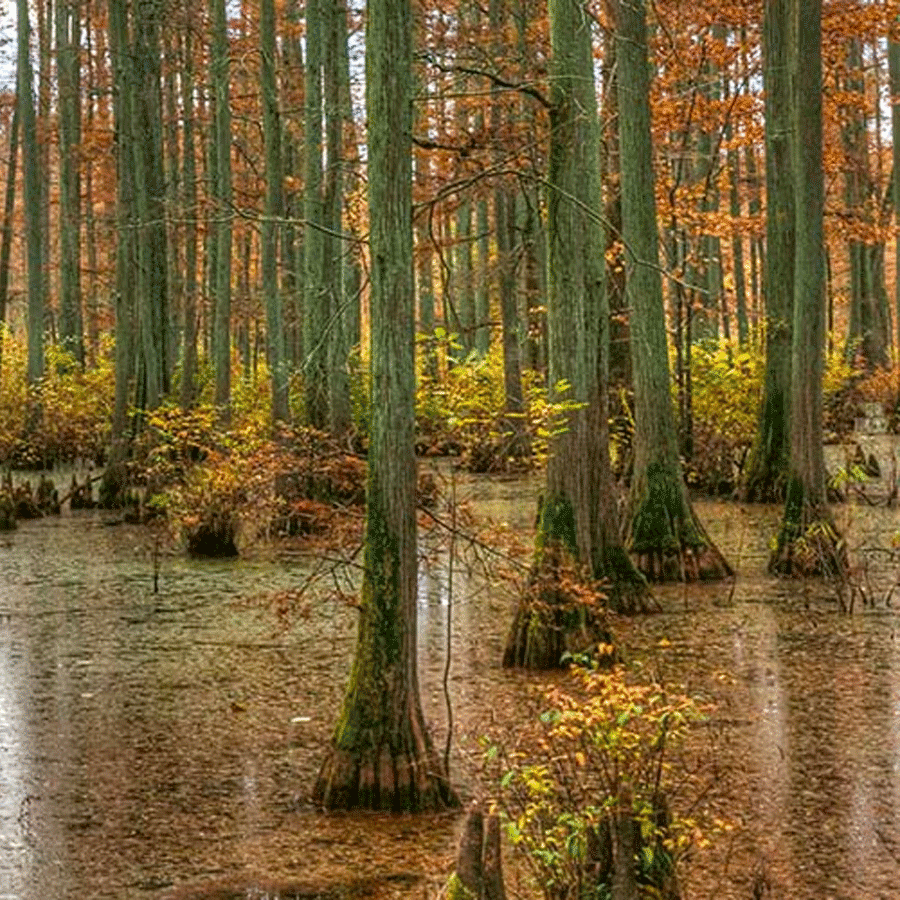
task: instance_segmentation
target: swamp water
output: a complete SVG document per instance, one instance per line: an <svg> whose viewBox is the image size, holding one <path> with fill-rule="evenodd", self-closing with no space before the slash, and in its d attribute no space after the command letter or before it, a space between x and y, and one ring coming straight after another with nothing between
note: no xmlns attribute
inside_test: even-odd
<svg viewBox="0 0 900 900"><path fill-rule="evenodd" d="M286 631L267 610L246 597L297 586L309 570L302 558L203 562L171 557L163 560L154 594L152 539L139 527L106 524L99 512L26 523L0 540L0 900L233 900L237 898L436 898L455 853L459 816L321 815L308 805L307 795L340 704L355 637L355 610L327 596L307 604ZM900 897L900 619L884 601L846 616L821 585L774 580L765 574L767 546L779 512L761 507L698 503L699 514L741 574L735 584L661 588L662 614L620 622L616 628L634 658L651 657L660 673L716 699L718 707L710 727L728 812L738 827L692 866L686 897L864 900ZM466 797L477 788L477 735L516 717L537 678L498 667L512 606L508 592L469 585L462 567L454 567L453 604L448 603L446 559L423 567L420 579L420 665L423 702L440 748L446 739L443 679L448 609L452 609L453 772ZM536 484L461 479L460 491L478 510L527 533L534 518ZM851 543L886 543L897 522L896 511L855 505L839 511L850 523ZM872 569L873 595L884 597L892 572ZM507 889L516 897L518 875L512 866Z"/></svg>

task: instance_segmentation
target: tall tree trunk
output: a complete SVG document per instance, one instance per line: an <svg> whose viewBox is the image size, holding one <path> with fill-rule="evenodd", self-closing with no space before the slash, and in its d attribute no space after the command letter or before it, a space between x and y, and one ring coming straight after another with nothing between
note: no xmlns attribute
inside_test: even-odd
<svg viewBox="0 0 900 900"><path fill-rule="evenodd" d="M634 470L629 501L628 544L644 574L655 580L689 580L721 578L732 571L693 512L683 481L671 401L666 327L660 273L650 125L649 78L644 0L617 0L617 43L623 236L629 269L627 287L632 313L630 332L635 396Z"/></svg>
<svg viewBox="0 0 900 900"><path fill-rule="evenodd" d="M796 241L795 248L791 400L790 460L783 520L770 563L772 570L788 574L809 574L817 572L842 572L846 565L846 551L842 548L827 504L822 425L822 379L824 363L825 322L824 195L822 99L821 0L792 0L794 57L797 61L792 94L795 135L794 148Z"/></svg>
<svg viewBox="0 0 900 900"><path fill-rule="evenodd" d="M409 0L368 0L366 49L371 277L372 414L368 470L364 567L358 641L348 688L330 750L322 766L313 793L316 802L328 808L368 808L416 811L444 806L455 799L426 729L418 688L416 634L416 466L414 450L414 397L415 393L411 143L412 123L412 20Z"/></svg>
<svg viewBox="0 0 900 900"><path fill-rule="evenodd" d="M155 409L169 392L171 356L169 342L171 324L168 309L168 270L165 211L166 191L163 164L163 140L159 29L162 23L162 0L139 0L132 12L134 18L132 56L134 62L131 101L134 132L133 153L135 209L137 221L137 291L140 361L136 406L140 409Z"/></svg>
<svg viewBox="0 0 900 900"><path fill-rule="evenodd" d="M548 270L549 380L552 398L572 400L580 406L569 414L566 429L551 441L546 487L540 504L531 589L520 604L504 655L504 664L543 668L562 665L564 652L591 649L604 633L597 611L574 601L563 585L572 574L591 580L609 581L611 603L629 611L644 593L645 583L633 566L619 538L608 448L608 397L609 310L605 289L605 237L601 224L601 196L598 169L599 143L590 19L577 0L550 0L551 81L550 147L548 185ZM553 387L563 381L570 387L560 396Z"/></svg>
<svg viewBox="0 0 900 900"><path fill-rule="evenodd" d="M522 421L524 410L524 397L522 385L518 306L515 293L515 275L512 238L515 224L514 196L505 180L499 179L494 192L494 228L497 258L496 263L498 296L501 315L505 397L510 456L522 453L526 449ZM505 116L499 91L492 89L491 118L491 133L498 135ZM490 0L489 11L491 31L497 35L502 33L504 15L503 0Z"/></svg>
<svg viewBox="0 0 900 900"><path fill-rule="evenodd" d="M117 187L116 210L115 352L115 394L110 462L114 463L124 458L126 450L129 402L135 371L135 340L134 311L135 307L137 247L134 206L134 129L131 98L134 80L126 4L124 0L109 0L109 27L111 60L114 72L114 109L116 144L116 171Z"/></svg>
<svg viewBox="0 0 900 900"><path fill-rule="evenodd" d="M282 304L278 281L278 249L280 242L279 218L284 215L281 128L276 74L275 37L276 32L274 0L260 0L261 86L262 95L266 185L264 217L261 236L262 289L267 322L268 360L271 375L272 417L275 422L287 422L290 416L288 391L289 385Z"/></svg>
<svg viewBox="0 0 900 900"><path fill-rule="evenodd" d="M34 103L33 78L30 51L30 20L27 0L17 0L17 101L21 115L24 186L23 195L27 256L27 309L28 343L27 380L30 387L36 388L44 373L44 333L45 289L43 273L43 245L40 213L42 206L39 172L39 147ZM36 407L31 414L40 415ZM36 425L36 420L29 424Z"/></svg>
<svg viewBox="0 0 900 900"><path fill-rule="evenodd" d="M893 175L892 188L893 192L894 222L897 233L895 239L895 259L900 262L900 42L891 39L888 46L888 59L891 97L892 97L891 110ZM900 364L900 265L896 265L897 273L895 280L894 313L895 317L895 364Z"/></svg>
<svg viewBox="0 0 900 900"><path fill-rule="evenodd" d="M351 414L348 365L349 351L345 319L344 258L346 250L343 238L343 218L345 150L344 139L345 112L342 82L342 44L346 44L346 8L344 0L319 0L323 5L322 25L324 30L323 93L326 135L326 163L323 204L326 228L323 237L324 276L327 303L326 344L328 383L328 430L334 437L343 437L351 428Z"/></svg>
<svg viewBox="0 0 900 900"><path fill-rule="evenodd" d="M0 330L0 362L2 362L2 353L6 335L7 308L9 289L10 264L13 230L13 220L15 204L17 160L20 142L20 105L16 103L13 110L10 126L10 145L4 193L4 204L2 226L0 233Z"/></svg>
<svg viewBox="0 0 900 900"><path fill-rule="evenodd" d="M303 377L306 421L309 425L324 431L328 429L329 410L328 393L328 291L325 275L325 258L322 150L323 146L322 110L323 6L327 0L306 0L306 36L304 172L305 222L303 243L304 251L304 290Z"/></svg>
<svg viewBox="0 0 900 900"><path fill-rule="evenodd" d="M766 366L758 424L747 467L744 495L749 502L779 502L784 499L789 455L790 430L791 353L794 297L795 226L791 104L790 0L766 0L763 51L764 57L766 185L765 329Z"/></svg>
<svg viewBox="0 0 900 900"><path fill-rule="evenodd" d="M231 307L232 247L233 234L232 221L231 127L229 74L230 68L229 60L230 52L227 27L227 0L212 0L213 30L211 56L211 78L214 94L214 151L216 167L213 189L216 202L217 227L214 278L215 291L214 360L216 376L215 402L224 420L228 420L231 397Z"/></svg>
<svg viewBox="0 0 900 900"><path fill-rule="evenodd" d="M197 343L199 322L198 303L198 232L197 228L198 202L194 99L193 44L191 30L186 27L180 35L182 64L180 71L180 78L182 93L182 154L183 162L182 185L182 205L185 213L184 246L184 289L183 316L184 326L180 402L183 408L190 408L196 397Z"/></svg>
<svg viewBox="0 0 900 900"><path fill-rule="evenodd" d="M57 0L56 13L56 32L59 121L59 333L62 348L70 353L78 365L84 365L84 345L82 329L80 262L81 203L80 156L81 134L79 43L79 6L70 0Z"/></svg>

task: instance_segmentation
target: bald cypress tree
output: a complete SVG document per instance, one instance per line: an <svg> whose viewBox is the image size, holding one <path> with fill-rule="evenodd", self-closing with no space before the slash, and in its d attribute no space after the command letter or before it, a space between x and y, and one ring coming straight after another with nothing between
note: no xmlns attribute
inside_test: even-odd
<svg viewBox="0 0 900 900"><path fill-rule="evenodd" d="M826 323L824 236L824 187L822 107L821 0L792 0L793 36L796 62L793 102L796 239L794 266L794 298L792 356L790 454L784 515L769 567L782 574L801 574L842 571L847 561L827 504L822 421L822 385Z"/></svg>
<svg viewBox="0 0 900 900"><path fill-rule="evenodd" d="M551 68L551 130L548 183L548 277L549 377L554 399L574 400L578 407L568 414L565 431L555 436L550 447L546 488L540 504L531 592L521 601L505 651L504 664L543 668L559 665L565 650L583 649L605 636L600 611L573 601L563 589L565 576L606 580L614 607L631 611L647 597L646 584L631 562L619 538L608 446L607 378L609 347L609 309L605 287L604 231L600 223L599 140L590 19L578 0L550 0Z"/></svg>
<svg viewBox="0 0 900 900"><path fill-rule="evenodd" d="M627 526L627 542L643 574L654 580L682 580L715 579L731 574L731 570L694 513L683 480L670 393L670 376L659 255L652 158L649 94L649 71L644 0L618 0L616 6L621 184L622 188L622 230L628 270L626 290L631 312L630 333L635 400L634 465Z"/></svg>
<svg viewBox="0 0 900 900"><path fill-rule="evenodd" d="M407 811L432 809L455 802L442 761L435 752L422 713L418 686L416 624L416 465L414 449L414 309L412 215L412 20L409 0L369 0L367 9L366 70L368 123L371 302L372 393L363 579L358 639L348 687L333 738L313 791L315 801L328 808L365 808Z"/></svg>
<svg viewBox="0 0 900 900"><path fill-rule="evenodd" d="M749 502L780 502L784 498L789 452L791 337L793 325L795 224L792 143L790 56L790 0L766 0L763 42L765 101L766 207L765 334L766 364L762 402L757 429L749 459L744 491Z"/></svg>

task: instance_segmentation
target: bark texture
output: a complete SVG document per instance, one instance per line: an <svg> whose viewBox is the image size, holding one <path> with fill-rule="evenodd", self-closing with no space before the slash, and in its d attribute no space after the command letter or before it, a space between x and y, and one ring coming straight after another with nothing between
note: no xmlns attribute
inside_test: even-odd
<svg viewBox="0 0 900 900"><path fill-rule="evenodd" d="M366 65L367 85L371 275L372 418L368 466L366 532L359 635L350 680L330 750L322 766L312 795L326 808L365 808L410 811L432 809L456 802L442 762L436 754L425 725L419 697L416 644L416 465L414 453L414 304L411 213L412 25L409 0L369 0Z"/></svg>
<svg viewBox="0 0 900 900"><path fill-rule="evenodd" d="M822 111L821 0L792 0L796 26L794 34L797 64L794 91L794 125L797 137L794 145L796 233L792 367L791 440L788 485L782 524L770 562L771 570L786 574L840 573L846 567L846 555L827 505L822 426L822 384L825 331L824 185L822 150Z"/></svg>
<svg viewBox="0 0 900 900"><path fill-rule="evenodd" d="M683 481L670 394L670 376L659 255L653 178L646 23L643 0L620 0L616 4L623 238L628 269L627 290L632 312L630 333L635 397L634 465L627 528L627 543L641 571L652 580L684 580L713 579L731 575L731 569L693 512Z"/></svg>

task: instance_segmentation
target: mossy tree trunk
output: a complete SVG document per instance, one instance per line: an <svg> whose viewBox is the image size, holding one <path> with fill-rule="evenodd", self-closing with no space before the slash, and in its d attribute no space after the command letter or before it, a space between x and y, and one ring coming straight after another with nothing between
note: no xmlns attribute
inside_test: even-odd
<svg viewBox="0 0 900 900"><path fill-rule="evenodd" d="M359 633L349 684L332 743L313 790L314 800L328 808L366 808L413 811L442 807L455 799L427 731L419 697L416 644L416 467L414 451L414 305L411 210L412 24L409 0L369 0L366 63L368 122L371 291L372 410L368 467L366 533Z"/></svg>
<svg viewBox="0 0 900 900"><path fill-rule="evenodd" d="M550 0L551 64L552 93L548 187L548 273L549 377L554 399L572 400L580 406L569 414L566 430L552 439L545 492L540 507L531 588L520 603L504 655L504 664L543 668L559 665L564 651L588 649L605 636L600 611L567 596L562 583L573 574L609 583L610 600L619 608L631 609L646 597L646 584L628 557L618 535L608 444L607 379L609 344L609 311L605 288L604 232L600 222L601 197L597 165L599 146L590 19L577 0Z"/></svg>
<svg viewBox="0 0 900 900"><path fill-rule="evenodd" d="M643 574L654 580L683 580L714 579L732 574L729 566L706 533L691 506L682 477L671 399L666 327L659 262L658 237L654 193L649 98L649 73L644 0L617 0L616 10L623 237L628 268L627 291L632 312L630 329L635 399L634 467L626 532L627 542Z"/></svg>
<svg viewBox="0 0 900 900"><path fill-rule="evenodd" d="M793 92L796 233L792 359L790 456L785 507L780 530L769 568L780 573L800 575L842 571L847 561L827 505L822 426L822 385L826 311L825 294L826 280L824 250L824 193L822 103L821 0L792 0L794 56L796 63Z"/></svg>
<svg viewBox="0 0 900 900"><path fill-rule="evenodd" d="M762 399L756 433L749 457L744 489L745 499L750 502L775 503L784 499L789 453L791 361L791 338L793 325L795 226L792 144L790 56L790 0L765 0L763 49L765 100L766 205L765 330L766 364Z"/></svg>

